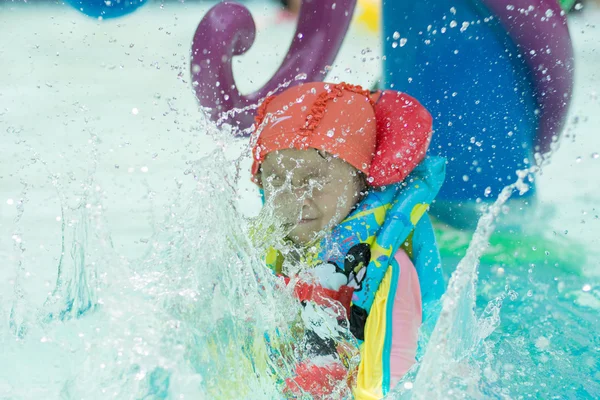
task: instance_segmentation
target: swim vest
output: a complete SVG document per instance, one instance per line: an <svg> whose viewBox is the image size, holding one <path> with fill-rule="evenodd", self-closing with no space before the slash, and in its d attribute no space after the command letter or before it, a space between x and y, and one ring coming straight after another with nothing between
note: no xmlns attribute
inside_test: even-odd
<svg viewBox="0 0 600 400"><path fill-rule="evenodd" d="M329 263L335 265L337 270L346 274L349 279L348 285L354 288L348 317L352 333L359 341L361 357L354 395L358 399L372 399L384 397L390 390L390 354L392 338L392 319L393 303L400 274L400 268L394 257L400 246L406 251L416 268L422 295L423 322L428 319L430 310L443 293L444 289L440 258L431 223L427 214L428 208L440 189L445 175L445 158L429 156L422 161L403 182L371 190L352 213L316 246L314 263ZM267 266L277 273L281 273L283 258L279 252L273 249L268 252L266 259Z"/></svg>

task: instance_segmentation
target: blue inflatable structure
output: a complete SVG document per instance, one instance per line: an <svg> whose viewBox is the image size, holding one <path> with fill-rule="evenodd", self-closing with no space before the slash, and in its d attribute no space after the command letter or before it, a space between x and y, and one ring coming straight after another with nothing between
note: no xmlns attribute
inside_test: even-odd
<svg viewBox="0 0 600 400"><path fill-rule="evenodd" d="M493 200L505 186L516 181L516 170L535 165L534 152L545 153L557 138L563 125L572 89L572 49L564 15L556 1L548 0L499 2L495 0L480 1L472 0L422 0L414 2L383 0L384 73L382 86L405 92L417 98L434 116L434 133L429 153L448 158L447 178L431 211L435 216L455 226L471 225L476 222L476 202L487 199ZM524 196L534 196L533 186Z"/></svg>
<svg viewBox="0 0 600 400"><path fill-rule="evenodd" d="M121 17L131 13L147 2L147 0L66 0L66 3L83 13L91 17L105 19Z"/></svg>

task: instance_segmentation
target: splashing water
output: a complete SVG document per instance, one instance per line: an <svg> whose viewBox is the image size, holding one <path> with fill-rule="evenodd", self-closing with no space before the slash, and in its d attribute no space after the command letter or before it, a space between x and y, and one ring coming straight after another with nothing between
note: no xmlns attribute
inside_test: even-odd
<svg viewBox="0 0 600 400"><path fill-rule="evenodd" d="M164 220L156 222L144 257L130 261L115 250L103 212L103 199L96 180L97 140L92 140L92 164L77 204L69 205L60 177L49 175L61 201L61 256L58 262L56 286L41 307L31 303L19 290L20 260L25 248L22 241L15 240L17 274L14 301L0 338L0 345L7 349L6 359L14 361L16 375L33 365L26 360L36 353L36 366L50 366L43 373L52 378L30 383L25 389L13 383L19 380L4 369L0 394L13 399L27 398L32 391L40 398L281 398L285 380L294 377L295 366L307 356L302 351L303 332L308 322L299 317L301 308L289 289L266 268L262 257L269 246L279 246L290 225L279 223L269 203L253 221L243 218L235 201L239 164L228 161L220 149L196 162L188 162L187 176L196 183L191 191L178 190L174 199L166 203ZM483 398L491 394L499 395L492 359L504 357L493 353L493 345L486 340L500 324L500 310L505 298L516 299L517 293L508 287L486 305L480 318L475 313L479 261L494 230L494 223L513 191L526 192L525 178L535 170L519 171L519 180L505 189L482 217L465 257L460 261L444 296L441 314L421 363L399 383L391 398ZM336 326L334 336L352 343L349 332ZM27 188L24 184L21 207L15 225L26 210ZM316 314L324 327L333 317L318 310ZM540 337L535 343L538 348L548 347L548 338ZM220 136L215 126L207 125L214 138ZM338 389L339 399L348 388L342 383Z"/></svg>
<svg viewBox="0 0 600 400"><path fill-rule="evenodd" d="M295 366L305 355L300 349L306 324L298 315L301 307L284 284L267 271L262 260L264 250L285 233L285 226L277 225L268 208L255 221L246 220L238 208L236 188L240 167L218 151L199 161L188 161L184 180L193 182L193 188L178 185L170 199L156 200L152 210L161 209L153 224L154 233L141 241L146 250L142 257L131 257L112 240L116 225L110 225L105 212L111 205L98 162L109 153L98 151L100 138L90 133L92 163L83 180L73 180L29 147L19 155L18 164L40 164L54 193L39 194L34 182L20 175L20 191L10 197L18 213L9 224L11 244L0 249L5 273L0 294L0 347L4 350L0 364L0 399L44 399L281 398L285 379L293 376ZM511 192L523 186L508 187L483 216L464 260L445 260L446 269L458 264L444 299L442 313L420 364L400 383L391 398L596 398L600 392L598 323L599 287L592 279L542 263L479 265L493 230L494 220ZM54 263L55 279L37 293L31 293L28 283L43 264L31 256L35 229L27 229L24 219L37 217L35 206L41 200L59 203L58 229L41 232L60 242ZM199 130L224 143L231 131L202 123ZM17 129L9 128L7 138L22 141ZM0 115L8 121L15 116L2 108ZM556 250L538 244L539 252ZM335 334L350 341L343 331ZM149 109L140 107L138 117ZM60 87L55 81L48 89Z"/></svg>
<svg viewBox="0 0 600 400"><path fill-rule="evenodd" d="M62 252L58 262L55 288L41 307L29 303L19 288L19 276L15 281L15 301L10 311L8 331L3 325L0 343L9 349L6 359L23 366L30 354L41 354L53 367L47 372L54 384L45 383L35 388L42 397L83 398L255 398L280 398L286 379L293 378L296 364L307 358L302 349L307 324L300 316L300 304L285 285L266 268L263 259L266 249L285 234L284 226L278 224L268 203L256 220L245 220L237 209L235 181L239 166L228 161L221 150L217 150L198 162L189 163L187 174L197 182L191 193L180 191L174 201L168 203L166 219L156 224L145 257L130 262L115 251L103 213L102 197L96 192L95 160L77 205L70 207L65 204L65 194L58 178L53 181L63 204L61 218ZM8 372L9 376L0 380L1 395L27 399L27 391L8 383L18 381ZM341 329L336 325L331 338L353 342L348 329ZM333 317L315 309L318 324ZM15 253L24 252L22 241L15 239ZM336 390L340 393L348 389L342 381ZM97 160L98 155L93 142L92 159ZM21 273L19 260L16 274ZM49 359L63 353L53 362Z"/></svg>
<svg viewBox="0 0 600 400"><path fill-rule="evenodd" d="M523 180L530 174L535 172L535 169L518 172L519 178L515 183L505 187L496 200L480 218L465 257L461 260L452 276L442 302L442 308L439 319L431 336L428 349L424 356L414 383L413 397L417 399L438 398L463 398L467 394L472 397L482 397L473 381L479 379L479 374L474 374L463 361L471 355L482 340L486 339L500 323L499 315L504 295L489 304L481 318L477 318L475 310L477 275L480 259L489 245L489 240L495 229L495 219L500 215L502 207L509 199L516 188L523 194L529 189ZM404 384L399 386L399 394L408 386ZM407 387L413 389L412 384Z"/></svg>

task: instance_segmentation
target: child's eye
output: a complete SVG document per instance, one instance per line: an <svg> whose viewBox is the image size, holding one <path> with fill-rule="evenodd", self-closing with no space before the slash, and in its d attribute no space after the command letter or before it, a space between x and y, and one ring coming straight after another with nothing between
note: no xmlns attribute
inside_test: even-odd
<svg viewBox="0 0 600 400"><path fill-rule="evenodd" d="M323 187L327 182L327 181L326 177L322 176L313 176L308 178L307 182L309 186L318 189L323 189Z"/></svg>
<svg viewBox="0 0 600 400"><path fill-rule="evenodd" d="M279 187L282 186L285 180L281 177L276 175L275 176L271 176L268 181L269 181L270 184L275 187Z"/></svg>

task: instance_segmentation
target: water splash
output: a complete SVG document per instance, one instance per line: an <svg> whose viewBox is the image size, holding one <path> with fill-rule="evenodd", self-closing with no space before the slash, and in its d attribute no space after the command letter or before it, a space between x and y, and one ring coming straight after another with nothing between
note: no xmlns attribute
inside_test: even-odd
<svg viewBox="0 0 600 400"><path fill-rule="evenodd" d="M47 357L57 356L42 382L30 382L30 388L46 398L193 398L280 398L288 378L294 377L296 365L306 360L306 331L309 326L302 318L301 305L292 294L292 287L287 287L264 266L265 249L279 242L289 227L276 221L269 204L255 220L245 219L237 208L236 186L239 175L239 161L231 163L220 149L198 161L188 163L188 176L196 182L192 192L178 191L170 202L165 218L156 224L145 255L139 260L128 260L115 250L104 214L103 199L95 173L97 153L93 145L91 167L78 203L70 208L66 203L64 189L56 175L51 175L61 202L61 256L58 263L56 286L42 306L25 303L16 283L15 302L11 314L11 332L2 330L1 343L9 343L15 335L24 345L7 352L7 359L28 367L27 357L40 351ZM3 371L0 377L1 394L14 398L27 398L17 386L3 382L17 382ZM349 330L342 327L331 333L334 339L351 340ZM340 382L337 392L348 391L345 382ZM321 319L332 318L317 310Z"/></svg>
<svg viewBox="0 0 600 400"><path fill-rule="evenodd" d="M399 398L409 395L416 399L441 398L464 398L465 394L473 398L483 398L483 394L479 392L478 383L482 374L472 370L472 366L464 360L471 356L478 345L493 332L500 322L500 308L506 295L498 297L486 307L483 315L478 318L475 312L479 261L489 245L489 240L495 229L495 220L501 213L503 207L516 189L523 195L529 188L524 181L530 173L535 173L535 169L518 171L518 181L505 187L496 200L479 219L477 227L465 256L458 265L450 280L447 290L442 299L442 309L437 323L429 340L428 346L419 368L404 378L394 394Z"/></svg>

